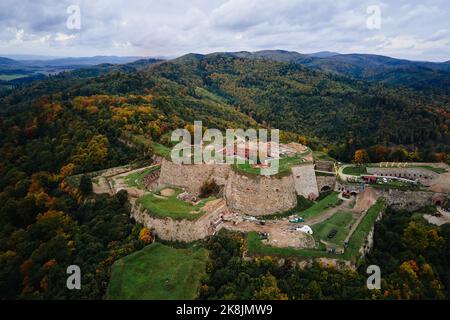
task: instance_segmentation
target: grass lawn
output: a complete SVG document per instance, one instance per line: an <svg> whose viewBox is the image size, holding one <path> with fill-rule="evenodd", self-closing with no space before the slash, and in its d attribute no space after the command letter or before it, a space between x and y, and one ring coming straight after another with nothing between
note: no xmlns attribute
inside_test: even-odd
<svg viewBox="0 0 450 320"><path fill-rule="evenodd" d="M339 204L342 200L338 198L338 192L333 192L307 209L303 211L295 213L298 215L306 219L309 218L319 216L323 211Z"/></svg>
<svg viewBox="0 0 450 320"><path fill-rule="evenodd" d="M205 211L201 210L201 209L207 201L212 200L212 198L205 199L194 205L188 202L177 199L177 195L182 191L178 189L174 189L175 193L171 197L162 198L152 193L145 195L138 199L138 202L147 210L149 214L161 217L170 217L170 218L182 220L182 219L193 220L197 219L203 215Z"/></svg>
<svg viewBox="0 0 450 320"><path fill-rule="evenodd" d="M423 164L423 165L418 164L416 165L408 165L407 163L406 168L420 168L425 169L436 172L436 173L441 174L447 172L447 170L443 168L437 167L430 165ZM375 163L371 163L373 164L368 164L368 166L373 167L380 167L379 164ZM395 166L391 168L403 168L405 167L402 165L400 166ZM387 166L390 168L392 167L391 166ZM382 167L385 168L385 166Z"/></svg>
<svg viewBox="0 0 450 320"><path fill-rule="evenodd" d="M351 213L345 212L338 212L329 219L321 223L312 226L313 234L314 239L318 242L322 240L335 245L344 246L344 241L348 234L355 219L353 218ZM333 238L329 239L327 236L333 229L337 229L337 234Z"/></svg>
<svg viewBox="0 0 450 320"><path fill-rule="evenodd" d="M344 256L346 259L351 260L356 263L358 262L359 254L359 250L364 243L367 239L369 233L372 229L379 214L384 207L384 199L380 198L371 208L369 208L366 214L354 232L349 240L349 244L345 251Z"/></svg>
<svg viewBox="0 0 450 320"><path fill-rule="evenodd" d="M249 254L264 255L276 256L287 257L325 257L338 258L338 256L334 254L324 251L317 249L300 249L285 247L286 248L279 247L275 247L263 244L260 239L258 233L254 232L249 232L247 235L247 248Z"/></svg>
<svg viewBox="0 0 450 320"><path fill-rule="evenodd" d="M291 157L284 157L280 159L278 165L279 165L278 172L275 176L283 176L291 174L291 166L307 163L303 158L301 154L296 155ZM261 174L261 169L253 166L247 161L243 164L234 164L232 167L238 172L246 174L257 175Z"/></svg>
<svg viewBox="0 0 450 320"><path fill-rule="evenodd" d="M160 167L154 167L145 169L141 171L133 173L124 177L124 180L128 187L135 187L141 189L145 189L145 187L143 183L143 178L152 172L158 169Z"/></svg>
<svg viewBox="0 0 450 320"><path fill-rule="evenodd" d="M313 151L313 156L315 160L330 161L338 162L335 159L331 157L326 153L321 151Z"/></svg>
<svg viewBox="0 0 450 320"><path fill-rule="evenodd" d="M162 299L167 300L191 300L197 297L199 284L201 279L204 275L208 258L208 253L206 249L200 248L177 249L157 243L153 243L143 249L116 261L112 267L111 279L107 291L106 298L114 300L119 299L158 300Z"/></svg>
<svg viewBox="0 0 450 320"><path fill-rule="evenodd" d="M345 174L358 176L367 174L367 170L365 166L348 166L343 169L343 173Z"/></svg>
<svg viewBox="0 0 450 320"><path fill-rule="evenodd" d="M133 143L144 146L144 147L153 148L155 154L167 158L169 158L171 153L171 149L170 148L159 143L155 142L151 139L150 138L143 135L138 135L130 133L128 134L129 138Z"/></svg>
<svg viewBox="0 0 450 320"><path fill-rule="evenodd" d="M417 165L413 166L409 166L415 168L420 168L425 169L436 172L436 173L441 174L447 172L447 170L443 168L440 168L427 165Z"/></svg>
<svg viewBox="0 0 450 320"><path fill-rule="evenodd" d="M154 150L154 151L156 154L166 158L170 158L171 154L171 150L170 148L159 143L154 142L156 143L153 144Z"/></svg>

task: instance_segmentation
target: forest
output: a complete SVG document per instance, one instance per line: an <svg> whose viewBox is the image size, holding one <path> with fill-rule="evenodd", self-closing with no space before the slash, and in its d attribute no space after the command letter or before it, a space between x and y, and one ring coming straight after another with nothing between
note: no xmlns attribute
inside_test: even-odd
<svg viewBox="0 0 450 320"><path fill-rule="evenodd" d="M139 136L169 146L169 133L176 128L192 128L193 120L202 120L205 127L220 129L258 127L282 129L281 139L304 143L341 161L353 160L356 150L367 150L367 161L449 161L449 97L442 93L430 94L417 90L370 83L327 74L292 63L246 59L217 54L208 56L189 55L169 62L151 61L116 67L87 68L48 77L17 88L0 99L0 299L99 299L105 296L112 262L144 247L149 242L148 231L130 219L127 195L122 192L113 197L92 195L87 177L77 191L68 187L64 178L135 162L151 162L153 151L149 145L129 138ZM250 263L240 257L244 243L240 235L219 234L205 244L214 257L208 279L203 283L200 298L310 299L315 298L372 298L364 288L363 273L324 269L319 265L307 270L278 266L269 257ZM449 260L450 236L448 227L434 228L425 226L408 214L391 214L376 226L375 247L367 261L387 268L385 291L377 293L373 298L448 298L450 286L446 264ZM82 290L66 291L66 265L79 264L84 273ZM410 234L421 235L418 240Z"/></svg>

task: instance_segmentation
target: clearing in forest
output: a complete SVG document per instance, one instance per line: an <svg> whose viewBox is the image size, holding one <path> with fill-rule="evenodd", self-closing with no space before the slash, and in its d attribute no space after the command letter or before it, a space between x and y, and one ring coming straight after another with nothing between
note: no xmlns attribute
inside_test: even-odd
<svg viewBox="0 0 450 320"><path fill-rule="evenodd" d="M166 246L159 243L154 243L138 251L115 262L112 268L111 278L107 292L107 299L118 300L129 300L133 299L142 300L190 300L197 298L200 279L204 276L208 257L208 251L200 247L195 248L179 249Z"/></svg>

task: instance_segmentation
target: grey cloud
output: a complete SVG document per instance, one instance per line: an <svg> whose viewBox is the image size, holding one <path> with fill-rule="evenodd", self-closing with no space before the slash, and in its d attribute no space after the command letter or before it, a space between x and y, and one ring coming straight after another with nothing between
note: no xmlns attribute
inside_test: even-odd
<svg viewBox="0 0 450 320"><path fill-rule="evenodd" d="M282 0L278 1L268 0L131 0L123 1L115 0L21 1L1 0L0 5L0 53L72 55L112 54L129 55L178 55L190 52L206 52L234 50L284 49L305 52L326 50L346 53L354 51L389 55L406 58L425 60L450 60L450 24L447 16L450 11L450 3L444 0L407 1L369 0ZM67 7L72 4L80 4L82 16L82 30L66 29ZM381 30L370 30L366 28L367 5L379 4L382 10Z"/></svg>

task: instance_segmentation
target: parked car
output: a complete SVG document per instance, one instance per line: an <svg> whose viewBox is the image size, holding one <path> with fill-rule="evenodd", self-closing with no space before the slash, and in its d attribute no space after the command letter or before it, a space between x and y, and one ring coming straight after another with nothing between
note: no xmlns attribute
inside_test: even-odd
<svg viewBox="0 0 450 320"><path fill-rule="evenodd" d="M265 240L268 239L269 235L269 233L259 233L260 238L261 240Z"/></svg>
<svg viewBox="0 0 450 320"><path fill-rule="evenodd" d="M289 222L294 223L300 223L305 221L303 217L296 217L291 219L290 218Z"/></svg>
<svg viewBox="0 0 450 320"><path fill-rule="evenodd" d="M327 238L331 239L334 238L337 233L337 230L336 229L332 229L328 235L327 234Z"/></svg>

